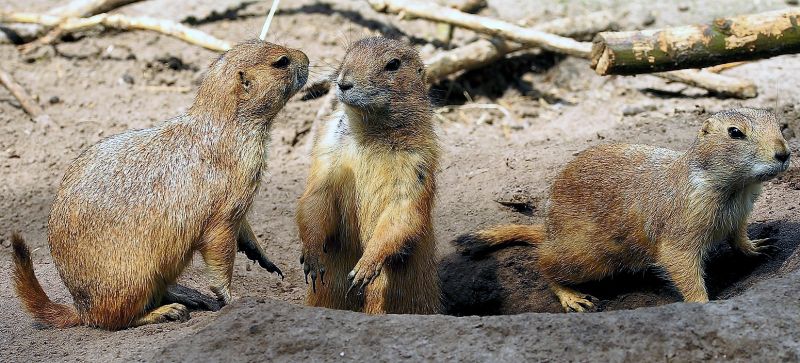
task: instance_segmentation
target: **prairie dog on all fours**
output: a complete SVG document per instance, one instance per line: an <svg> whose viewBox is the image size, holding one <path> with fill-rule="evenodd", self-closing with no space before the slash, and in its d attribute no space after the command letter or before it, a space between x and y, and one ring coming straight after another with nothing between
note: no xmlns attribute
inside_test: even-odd
<svg viewBox="0 0 800 363"><path fill-rule="evenodd" d="M612 144L589 148L570 161L553 182L543 225L519 225L499 226L468 236L494 246L512 242L522 242L536 245L537 266L566 311L582 311L594 307L589 297L565 286L600 279L621 270L640 270L654 265L662 269L688 302L708 302L703 273L704 254L716 242L728 240L734 248L748 255L757 255L764 248L762 240L751 241L747 235L747 220L763 183L789 168L790 152L781 132L776 115L766 110L740 108L715 114L705 121L694 143L685 153L644 145Z"/></svg>
<svg viewBox="0 0 800 363"><path fill-rule="evenodd" d="M299 201L297 220L302 246L301 262L307 277L311 277L306 300L308 305L373 313L434 313L440 310L440 295L436 266L435 243L431 219L435 188L435 174L439 160L439 148L432 122L432 112L424 77L424 65L414 48L395 40L375 37L356 41L348 50L338 71L335 86L340 105L333 117L320 127L312 154L312 163L305 191Z"/></svg>
<svg viewBox="0 0 800 363"><path fill-rule="evenodd" d="M74 300L74 306L52 303L35 278L29 251L19 234L13 237L16 288L25 307L39 322L58 327L85 325L114 329L188 318L187 305L197 304L188 297L166 291L192 259L193 252L199 251L208 266L213 290L225 304L231 301L230 289L234 259L237 247L270 271L281 273L264 255L245 217L260 183L273 119L289 98L305 84L308 72L308 59L302 52L259 41L250 41L235 46L212 63L188 112L148 129L128 131L105 139L80 154L68 168L54 200L48 226L48 238L53 259L63 280Z"/></svg>

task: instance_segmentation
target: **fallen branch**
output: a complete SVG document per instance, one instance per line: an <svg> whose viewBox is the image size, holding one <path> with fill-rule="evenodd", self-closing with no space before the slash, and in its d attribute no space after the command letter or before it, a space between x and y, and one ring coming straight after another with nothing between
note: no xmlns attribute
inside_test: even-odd
<svg viewBox="0 0 800 363"><path fill-rule="evenodd" d="M447 0L444 5L466 13L475 13L487 6L486 0ZM454 29L453 25L446 23L438 23L436 30L436 39L437 39L445 44L449 44L451 42Z"/></svg>
<svg viewBox="0 0 800 363"><path fill-rule="evenodd" d="M501 38L494 38L490 39L481 39L469 44L449 51L438 53L426 61L428 82L435 83L451 74L461 71L482 68L503 58L508 54L535 47L528 44L522 44L506 41ZM539 24L533 29L572 38L585 36L607 30L615 26L611 12L599 12L582 16L558 19Z"/></svg>
<svg viewBox="0 0 800 363"><path fill-rule="evenodd" d="M5 22L34 23L45 25L58 24L54 31L61 35L84 30L98 26L126 30L148 30L175 37L189 43L201 46L208 49L221 52L230 49L231 45L229 42L219 39L199 30L193 29L181 24L166 20L147 17L133 17L117 14L100 14L87 18L71 18L64 21L57 17L44 14L18 13L0 13L0 21ZM42 41L55 42L58 37L48 37Z"/></svg>
<svg viewBox="0 0 800 363"><path fill-rule="evenodd" d="M540 47L555 52L586 58L591 54L591 44L533 29L519 26L503 21L466 13L450 8L417 0L368 0L373 9L380 12L393 13L402 13L410 16L427 19L432 21L449 23L459 27L494 36L498 36L522 43Z"/></svg>
<svg viewBox="0 0 800 363"><path fill-rule="evenodd" d="M54 15L64 18L81 17L85 17L108 12L115 9L142 0L74 0L65 5L51 9L47 14Z"/></svg>
<svg viewBox="0 0 800 363"><path fill-rule="evenodd" d="M108 12L122 6L141 1L142 0L74 0L64 5L54 8L48 11L45 15L63 19L79 17L86 17ZM33 40L41 36L58 24L56 23L49 25L36 24L32 27L21 28L15 27L10 27L11 30L17 33L10 35L0 31L0 44L5 43L10 43L19 40L26 42ZM19 38L15 40L15 35Z"/></svg>
<svg viewBox="0 0 800 363"><path fill-rule="evenodd" d="M708 24L694 25L652 30L600 33L595 40L592 51L592 66L599 75L620 74L637 74L691 68L701 68L726 63L765 58L785 54L800 52L800 8L792 8L784 10L726 18L719 18Z"/></svg>
<svg viewBox="0 0 800 363"><path fill-rule="evenodd" d="M708 90L721 96L740 98L755 98L758 94L756 85L752 82L748 80L743 80L714 73L704 70L687 69L667 72L657 73L651 74L665 79L684 83L689 85Z"/></svg>
<svg viewBox="0 0 800 363"><path fill-rule="evenodd" d="M0 84L7 88L10 92L18 101L25 112L37 123L43 126L47 126L51 124L51 119L38 104L25 90L22 86L17 83L11 75L2 69L0 69Z"/></svg>

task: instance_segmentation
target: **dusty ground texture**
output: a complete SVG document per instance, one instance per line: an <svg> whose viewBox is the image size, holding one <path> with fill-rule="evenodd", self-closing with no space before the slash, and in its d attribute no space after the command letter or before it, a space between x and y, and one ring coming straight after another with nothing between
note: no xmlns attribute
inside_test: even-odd
<svg viewBox="0 0 800 363"><path fill-rule="evenodd" d="M459 317L369 316L352 313L300 307L305 290L298 262L299 244L293 218L296 201L302 190L309 163L304 133L322 101L293 99L276 121L268 171L249 218L269 256L286 272L283 281L238 257L234 275L235 303L219 312L193 312L190 321L149 326L112 333L88 328L57 330L38 327L22 310L9 282L9 268L0 270L0 361L58 360L71 361L154 360L338 360L459 359L469 361L494 360L689 360L734 358L738 360L799 360L800 254L794 252L800 240L800 172L797 167L800 126L800 56L784 56L737 67L725 73L755 80L760 96L749 100L718 99L704 91L646 76L600 78L589 69L587 61L546 54L516 56L491 67L461 75L435 88L432 94L440 108L439 130L444 151L435 219L447 313L455 316L521 314L512 316ZM713 302L705 306L679 303L676 292L654 272L621 276L581 287L601 299L600 314L554 314L560 310L532 268L533 250L517 246L479 257L465 255L451 244L459 235L499 223L538 223L548 184L573 154L589 146L610 142L637 142L679 149L689 146L702 120L713 112L741 105L772 108L782 115L793 152L793 166L783 177L767 183L753 213L749 230L751 238L773 237L778 250L766 259L748 259L721 245L708 260L708 283ZM6 267L11 255L4 238L13 230L21 230L33 247L37 274L46 290L55 301L71 302L50 258L45 235L49 206L65 168L80 151L107 136L129 129L148 127L185 110L193 99L193 90L214 53L152 32L90 32L24 57L11 45L0 45L2 63L40 102L59 127L44 131L32 123L6 89L0 89L0 263ZM424 44L436 27L421 20L405 21L373 13L362 1L324 1L286 1L273 26L272 40L306 51L314 65L312 78L322 76L341 57L348 42L373 33L410 39L427 55L436 49ZM664 26L699 21L713 17L786 7L783 1L658 2L642 1L554 2L546 6L508 0L494 0L483 14L530 23L602 9L614 10L623 29ZM256 37L267 9L266 1L238 7L238 2L150 0L121 9L123 13L154 15L188 23L221 38L234 41ZM202 263L198 259L180 282L208 294ZM0 5L17 10L44 11L59 1L33 0ZM499 104L511 110L512 120L491 109L459 108L460 104ZM457 44L476 37L468 31L456 31ZM516 209L498 202L515 202Z"/></svg>

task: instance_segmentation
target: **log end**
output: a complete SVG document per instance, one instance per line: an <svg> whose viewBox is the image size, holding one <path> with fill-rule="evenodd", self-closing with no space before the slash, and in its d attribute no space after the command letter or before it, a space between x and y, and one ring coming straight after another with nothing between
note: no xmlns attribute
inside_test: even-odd
<svg viewBox="0 0 800 363"><path fill-rule="evenodd" d="M594 39L590 56L591 62L590 67L595 70L598 75L608 75L608 71L610 66L613 62L614 55L610 48L606 46L606 44L602 37L598 34Z"/></svg>

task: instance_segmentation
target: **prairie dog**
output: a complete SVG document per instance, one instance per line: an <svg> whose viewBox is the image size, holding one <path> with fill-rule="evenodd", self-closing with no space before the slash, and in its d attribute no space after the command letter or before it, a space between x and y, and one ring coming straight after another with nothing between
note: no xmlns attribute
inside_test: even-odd
<svg viewBox="0 0 800 363"><path fill-rule="evenodd" d="M741 108L718 113L707 119L692 146L685 153L644 145L615 144L593 147L582 152L561 171L552 185L544 225L520 225L500 226L479 232L474 236L491 245L521 242L537 245L538 268L566 311L583 311L593 308L591 297L564 286L603 278L621 270L640 270L653 265L662 268L687 302L708 302L703 273L704 254L716 242L728 240L733 247L748 255L758 255L765 247L765 239L752 241L746 234L747 219L764 182L788 169L790 161L790 150L781 133L776 114L765 110Z"/></svg>
<svg viewBox="0 0 800 363"><path fill-rule="evenodd" d="M302 247L302 262L307 281L311 275L306 301L308 305L367 312L371 314L396 313L434 313L440 310L440 294L436 267L435 244L431 216L435 191L435 174L439 160L439 146L432 122L432 112L424 77L424 66L415 49L398 41L374 36L355 42L348 50L336 76L335 87L340 104L333 117L320 128L312 153L312 163L305 191L299 201L297 220Z"/></svg>
<svg viewBox="0 0 800 363"><path fill-rule="evenodd" d="M213 290L225 304L231 301L230 289L234 259L237 247L271 271L281 273L263 254L245 218L261 180L272 121L290 97L304 85L308 72L308 60L303 52L260 41L248 41L232 48L212 63L188 112L148 129L128 131L105 139L80 154L68 168L54 200L48 226L48 238L52 256L62 279L74 299L74 306L56 304L48 298L35 277L28 250L19 234L14 236L15 286L26 309L40 322L57 327L88 325L112 330L170 320L188 319L188 312L180 297L166 291L191 260L194 251L199 251L208 266Z"/></svg>

